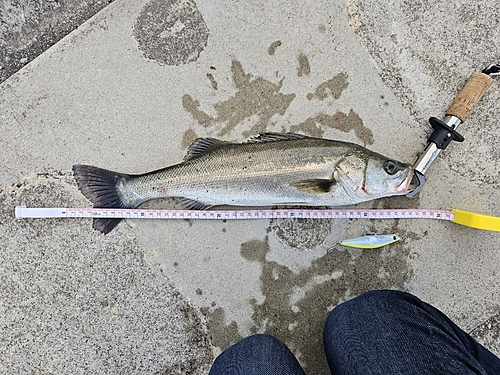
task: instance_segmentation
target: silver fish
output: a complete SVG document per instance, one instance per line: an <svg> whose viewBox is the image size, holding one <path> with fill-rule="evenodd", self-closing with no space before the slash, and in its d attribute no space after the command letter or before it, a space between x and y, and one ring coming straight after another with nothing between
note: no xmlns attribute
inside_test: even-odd
<svg viewBox="0 0 500 375"><path fill-rule="evenodd" d="M231 143L211 138L198 138L189 148L184 162L141 175L129 175L85 165L74 165L73 170L79 189L97 207L135 208L148 200L166 197L176 198L187 209L206 209L216 205L259 206L281 205L342 206L394 195L404 195L411 189L410 184L413 177L413 168L352 143L316 138L290 133L263 133L245 143ZM93 228L107 234L122 220L94 218Z"/></svg>

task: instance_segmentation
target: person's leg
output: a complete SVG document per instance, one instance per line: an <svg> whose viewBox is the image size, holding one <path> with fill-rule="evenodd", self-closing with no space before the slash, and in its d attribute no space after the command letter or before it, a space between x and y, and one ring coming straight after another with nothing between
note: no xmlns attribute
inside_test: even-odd
<svg viewBox="0 0 500 375"><path fill-rule="evenodd" d="M440 311L410 294L396 291L383 290L368 292L336 307L330 314L325 325L324 336L325 351L332 374L382 374L386 375L391 374L500 374L500 359L478 343L462 330Z"/></svg>
<svg viewBox="0 0 500 375"><path fill-rule="evenodd" d="M304 375L302 368L293 354L283 342L272 336L264 334L258 334L246 338L237 343L226 350L217 357L208 375Z"/></svg>

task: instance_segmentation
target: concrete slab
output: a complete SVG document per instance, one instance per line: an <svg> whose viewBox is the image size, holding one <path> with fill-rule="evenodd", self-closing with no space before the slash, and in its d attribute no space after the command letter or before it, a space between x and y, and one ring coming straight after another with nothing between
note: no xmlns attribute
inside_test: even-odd
<svg viewBox="0 0 500 375"><path fill-rule="evenodd" d="M500 27L494 3L468 1L442 4L399 3L395 6L385 1L347 1L352 26L382 71L381 76L403 105L422 125L428 117L443 114L470 74L498 61L500 54ZM490 347L499 353L500 344L491 339L492 332L497 332L495 323L498 318L498 300L482 293L489 288L495 290L495 272L489 267L498 256L498 233L475 232L465 228L453 228L453 233L443 237L451 251L426 252L425 259L414 258L410 262L415 273L410 289L433 303L450 296L448 313L467 329L473 329L484 319L493 315L485 324L493 331L485 334ZM466 138L464 143L451 146L439 158L428 174L428 180L436 184L421 195L427 207L446 204L474 212L482 212L498 216L498 193L500 164L498 142L498 113L500 113L499 84L496 80L467 122L458 129ZM425 244L429 249L441 245L434 242ZM483 324L472 331L479 334ZM459 286L461 297L456 296L457 285Z"/></svg>
<svg viewBox="0 0 500 375"><path fill-rule="evenodd" d="M140 1L132 3L118 0L0 86L0 103L3 165L0 180L5 195L25 180L26 194L4 199L2 227L9 255L2 255L6 275L12 279L19 256L46 226L60 234L42 241L60 250L60 238L71 238L73 251L83 257L90 242L96 249L93 261L101 267L109 261L101 255L111 251L126 265L122 241L132 241L136 262L127 268L148 278L147 290L180 290L187 315L206 323L212 340L190 340L205 328L183 332L186 352L164 350L154 365L165 369L165 363L187 363L186 355L192 355L196 364L205 363L215 345L214 354L251 332L268 332L281 338L293 349L308 373L327 374L321 339L322 324L330 308L369 289L388 288L408 290L437 306L499 354L496 323L500 312L498 234L464 228L451 223L422 221L339 221L281 220L244 222L168 222L128 221L106 237L90 232L90 222L39 221L19 223L12 219L13 205L25 203L55 205L57 201L47 195L50 190L64 203L85 204L67 175L73 164L84 163L129 173L141 173L180 162L190 141L205 135L239 142L260 131L291 131L355 142L405 162L412 162L424 145L428 129L425 117L441 115L469 74L498 57L498 38L479 42L472 33L461 33L461 50L451 43L452 54L463 53L463 46L480 44L487 53L441 71L437 62L448 61L439 49L446 34L431 34L431 24L424 20L435 8L407 9L406 4L393 4L392 12L361 2L306 2L300 5L284 1ZM494 124L499 92L497 81L464 128L473 145L452 145L428 172L428 186L416 198L397 197L366 203L362 207L390 207L457 208L499 216L498 147L492 140L498 131L490 125L490 139L478 131L483 123ZM406 241L375 251L336 251L328 256L322 243L362 235L366 223L378 232L409 233ZM65 176L64 183L53 184L41 192L27 175L49 171ZM140 300L127 302L139 312L159 314L164 305L147 293ZM171 307L167 325L185 327L190 323L174 312L180 309L165 291L163 302ZM446 13L458 22L440 24L450 35L462 28L459 7L450 7ZM18 306L12 281L1 292L7 296L2 306L13 314ZM485 24L493 15L477 11L469 22ZM85 264L70 260L68 274L77 273ZM76 338L55 327L53 334L75 343ZM107 290L94 283L88 292L104 296ZM148 356L148 349L135 351L132 363ZM50 346L34 349L33 359L52 350ZM101 353L88 362L109 361L112 355ZM60 266L58 257L49 259L47 269ZM11 344L17 328L3 322L8 329ZM146 272L148 259L155 259L159 264ZM40 279L51 281L51 272L41 271ZM145 325L138 329L146 334L156 328ZM121 361L115 368L124 373L127 365ZM79 342L84 354L92 345ZM56 300L54 309L62 312L63 304ZM165 341L179 334L165 333ZM384 30L390 20L391 35ZM36 338L36 327L27 329ZM167 203L150 202L154 208ZM104 319L102 326L113 324Z"/></svg>
<svg viewBox="0 0 500 375"><path fill-rule="evenodd" d="M103 1L99 0L69 0L47 1L23 1L1 1L0 6L0 82L4 81L18 70L38 56L105 7L109 3L114 0Z"/></svg>
<svg viewBox="0 0 500 375"><path fill-rule="evenodd" d="M163 374L206 373L213 359L210 337L205 320L164 276L153 253L145 251L134 237L119 227L120 235L111 237L96 236L85 220L40 220L20 222L12 216L12 206L24 202L30 206L57 205L81 206L87 203L79 195L71 174L48 170L46 172L33 174L14 185L3 188L0 192L0 241L2 248L0 267L0 328L0 374L23 373L68 373L77 374L100 373L159 373Z"/></svg>

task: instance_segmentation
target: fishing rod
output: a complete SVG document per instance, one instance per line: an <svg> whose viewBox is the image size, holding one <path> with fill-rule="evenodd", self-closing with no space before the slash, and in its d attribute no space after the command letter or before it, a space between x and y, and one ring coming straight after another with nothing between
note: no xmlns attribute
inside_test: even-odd
<svg viewBox="0 0 500 375"><path fill-rule="evenodd" d="M426 181L424 175L441 151L445 149L452 141L463 142L465 138L455 129L468 118L484 94L492 84L492 76L500 75L500 64L493 64L486 68L481 72L476 72L471 75L463 88L454 100L446 112L443 120L433 117L429 118L430 125L434 130L428 138L427 145L422 153L413 166L418 185L415 189L405 195L409 197L416 195L424 186Z"/></svg>

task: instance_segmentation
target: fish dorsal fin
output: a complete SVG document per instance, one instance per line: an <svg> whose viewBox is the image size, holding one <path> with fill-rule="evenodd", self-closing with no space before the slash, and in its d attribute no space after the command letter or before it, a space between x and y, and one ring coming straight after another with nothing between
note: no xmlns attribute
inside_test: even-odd
<svg viewBox="0 0 500 375"><path fill-rule="evenodd" d="M254 137L247 141L247 143L253 143L270 142L290 140L309 138L311 138L307 136L295 133L281 133L270 132L266 133L261 133L257 136Z"/></svg>
<svg viewBox="0 0 500 375"><path fill-rule="evenodd" d="M198 157L207 152L212 151L226 145L231 144L231 142L224 141L214 138L206 137L208 138L197 138L188 148L188 150L184 160L185 161ZM245 143L257 143L272 142L290 140L312 138L304 135L293 133L279 133L269 132L267 133L261 133L257 136L250 139Z"/></svg>
<svg viewBox="0 0 500 375"><path fill-rule="evenodd" d="M299 191L310 194L321 194L329 192L337 183L337 181L332 179L333 180L327 179L308 179L299 181L290 184L299 190Z"/></svg>
<svg viewBox="0 0 500 375"><path fill-rule="evenodd" d="M197 138L188 148L187 153L185 157L184 156L184 161L186 161L197 157L207 152L214 150L230 143L228 142L213 138Z"/></svg>

